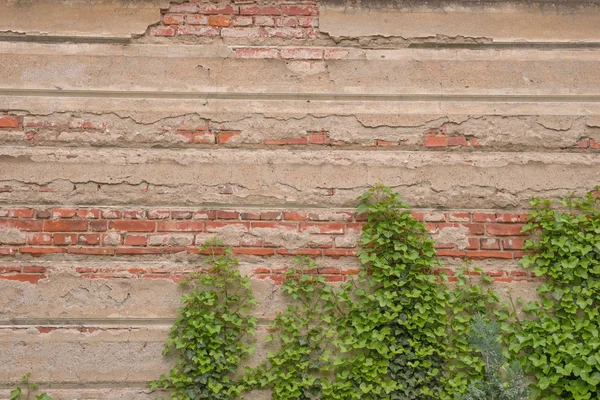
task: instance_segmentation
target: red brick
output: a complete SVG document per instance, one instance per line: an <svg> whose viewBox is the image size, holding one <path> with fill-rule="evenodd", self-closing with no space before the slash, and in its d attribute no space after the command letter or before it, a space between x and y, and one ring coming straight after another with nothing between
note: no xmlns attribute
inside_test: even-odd
<svg viewBox="0 0 600 400"><path fill-rule="evenodd" d="M0 255L2 255L11 256L16 254L16 250L12 248L0 248Z"/></svg>
<svg viewBox="0 0 600 400"><path fill-rule="evenodd" d="M166 25L179 25L184 23L185 15L181 14L165 14L163 17L163 23Z"/></svg>
<svg viewBox="0 0 600 400"><path fill-rule="evenodd" d="M526 235L526 233L521 233L521 228L525 225L519 224L487 224L486 227L487 234L493 235L504 236Z"/></svg>
<svg viewBox="0 0 600 400"><path fill-rule="evenodd" d="M48 245L52 244L52 236L51 234L43 233L34 233L36 234L32 234L28 235L28 243L31 245Z"/></svg>
<svg viewBox="0 0 600 400"><path fill-rule="evenodd" d="M474 213L473 218L474 222L495 222L496 220L496 214L492 213Z"/></svg>
<svg viewBox="0 0 600 400"><path fill-rule="evenodd" d="M219 36L221 28L213 26L195 26L189 25L187 26L179 26L177 29L177 35L184 36L188 35L199 36Z"/></svg>
<svg viewBox="0 0 600 400"><path fill-rule="evenodd" d="M122 213L122 217L125 219L144 219L145 217L145 211L141 210L124 210Z"/></svg>
<svg viewBox="0 0 600 400"><path fill-rule="evenodd" d="M147 212L148 218L149 219L169 219L170 217L170 210L151 210Z"/></svg>
<svg viewBox="0 0 600 400"><path fill-rule="evenodd" d="M75 234L69 234L55 233L53 236L53 240L55 245L73 245L77 244L77 235Z"/></svg>
<svg viewBox="0 0 600 400"><path fill-rule="evenodd" d="M118 219L122 218L122 212L117 210L102 210L102 218L109 219Z"/></svg>
<svg viewBox="0 0 600 400"><path fill-rule="evenodd" d="M132 246L146 246L147 244L147 237L142 235L127 235L125 239L125 245Z"/></svg>
<svg viewBox="0 0 600 400"><path fill-rule="evenodd" d="M235 26L249 26L253 24L253 18L249 16L234 16L232 19L232 25Z"/></svg>
<svg viewBox="0 0 600 400"><path fill-rule="evenodd" d="M260 213L240 213L240 218L243 220L260 220L261 218L261 217Z"/></svg>
<svg viewBox="0 0 600 400"><path fill-rule="evenodd" d="M512 253L508 252L498 251L467 251L466 254L467 258L478 259L494 258L507 259L512 259L513 257Z"/></svg>
<svg viewBox="0 0 600 400"><path fill-rule="evenodd" d="M160 248L128 248L122 247L124 248L117 248L116 250L116 254L123 255L151 255L162 254L162 249Z"/></svg>
<svg viewBox="0 0 600 400"><path fill-rule="evenodd" d="M241 221L207 221L205 227L206 232L212 233L214 232L218 232L224 228L228 227L232 227L238 230L248 231L250 224L249 222Z"/></svg>
<svg viewBox="0 0 600 400"><path fill-rule="evenodd" d="M318 8L313 5L287 5L282 7L283 14L293 16L313 16L318 15Z"/></svg>
<svg viewBox="0 0 600 400"><path fill-rule="evenodd" d="M200 4L198 8L198 14L217 15L228 15L239 14L238 8L237 6L233 6L229 4Z"/></svg>
<svg viewBox="0 0 600 400"><path fill-rule="evenodd" d="M79 234L77 237L77 243L80 245L95 245L99 244L100 238L98 234Z"/></svg>
<svg viewBox="0 0 600 400"><path fill-rule="evenodd" d="M248 27L229 27L227 28L217 28L221 29L220 33L222 37L243 38L247 39L248 38L258 38L262 36L262 32L261 29L272 29L274 28Z"/></svg>
<svg viewBox="0 0 600 400"><path fill-rule="evenodd" d="M20 124L20 120L18 117L6 116L1 116L0 119L0 128L18 128Z"/></svg>
<svg viewBox="0 0 600 400"><path fill-rule="evenodd" d="M445 136L425 136L424 141L425 148L426 147L446 147L447 145L447 137Z"/></svg>
<svg viewBox="0 0 600 400"><path fill-rule="evenodd" d="M212 220L216 219L216 211L214 210L206 210L202 211L198 211L194 212L193 217L193 219L198 220Z"/></svg>
<svg viewBox="0 0 600 400"><path fill-rule="evenodd" d="M50 210L37 210L36 214L36 218L41 219L47 219L51 218L52 214Z"/></svg>
<svg viewBox="0 0 600 400"><path fill-rule="evenodd" d="M16 208L10 210L10 217L15 218L33 218L35 214L35 210L34 209L24 208Z"/></svg>
<svg viewBox="0 0 600 400"><path fill-rule="evenodd" d="M502 242L503 249L520 250L523 248L524 244L524 239L522 238L506 238L508 239L503 239Z"/></svg>
<svg viewBox="0 0 600 400"><path fill-rule="evenodd" d="M514 223L515 222L525 222L527 218L527 214L496 214L496 222Z"/></svg>
<svg viewBox="0 0 600 400"><path fill-rule="evenodd" d="M88 221L84 220L44 220L43 223L43 230L49 232L83 232L88 230Z"/></svg>
<svg viewBox="0 0 600 400"><path fill-rule="evenodd" d="M304 232L308 230L317 231L313 233L330 234L345 234L345 224L341 223L300 223L300 231Z"/></svg>
<svg viewBox="0 0 600 400"><path fill-rule="evenodd" d="M38 274L15 274L11 275L0 275L0 279L3 280L11 280L16 281L33 284L37 284L40 278L44 277L43 276Z"/></svg>
<svg viewBox="0 0 600 400"><path fill-rule="evenodd" d="M175 28L171 26L155 26L150 29L150 35L152 36L171 37L175 36Z"/></svg>
<svg viewBox="0 0 600 400"><path fill-rule="evenodd" d="M325 276L325 281L328 282L332 283L335 282L342 282L346 280L347 279L343 276L329 275L330 276Z"/></svg>
<svg viewBox="0 0 600 400"><path fill-rule="evenodd" d="M212 26L227 27L229 26L231 22L231 18L227 16L223 16L221 15L217 16L215 15L211 15L208 20L208 24Z"/></svg>
<svg viewBox="0 0 600 400"><path fill-rule="evenodd" d="M424 213L423 216L423 221L428 222L445 222L446 220L446 214L444 213ZM458 226L455 224L450 224L453 226Z"/></svg>
<svg viewBox="0 0 600 400"><path fill-rule="evenodd" d="M485 239L481 239L481 249L488 250L500 250L500 243L498 239L487 239L483 238Z"/></svg>
<svg viewBox="0 0 600 400"><path fill-rule="evenodd" d="M236 211L219 210L217 213L216 218L219 219L239 219L240 214Z"/></svg>
<svg viewBox="0 0 600 400"><path fill-rule="evenodd" d="M190 15L186 15L186 24L191 25L207 25L208 23L208 17L205 15L196 15L192 14Z"/></svg>
<svg viewBox="0 0 600 400"><path fill-rule="evenodd" d="M282 58L287 59L319 60L323 59L323 49L305 48L283 48L280 52ZM328 135L314 134L309 136L309 142L315 144L325 144L328 140ZM310 138L314 136L314 140Z"/></svg>
<svg viewBox="0 0 600 400"><path fill-rule="evenodd" d="M285 220L298 221L303 221L307 219L307 214L303 212L284 212L283 217Z"/></svg>
<svg viewBox="0 0 600 400"><path fill-rule="evenodd" d="M265 256L271 256L275 254L275 250L274 249L266 248L259 248L246 247L242 248L234 248L233 251L234 254L248 255Z"/></svg>
<svg viewBox="0 0 600 400"><path fill-rule="evenodd" d="M33 265L29 266L24 266L22 270L23 273L46 273L47 269L46 267L40 266Z"/></svg>
<svg viewBox="0 0 600 400"><path fill-rule="evenodd" d="M220 144L225 144L229 142L232 138L240 136L240 132L219 132L217 136L217 143Z"/></svg>
<svg viewBox="0 0 600 400"><path fill-rule="evenodd" d="M157 232L173 232L177 231L190 232L202 232L204 228L204 221L159 221L157 227Z"/></svg>
<svg viewBox="0 0 600 400"><path fill-rule="evenodd" d="M104 220L93 220L95 221L90 221L90 227L93 232L104 232L108 230L108 221Z"/></svg>
<svg viewBox="0 0 600 400"><path fill-rule="evenodd" d="M303 137L297 138L290 137L285 139L287 145L304 145L308 144L308 139L307 137Z"/></svg>
<svg viewBox="0 0 600 400"><path fill-rule="evenodd" d="M318 17L298 17L298 25L302 27L309 28L317 27L319 26L319 22Z"/></svg>
<svg viewBox="0 0 600 400"><path fill-rule="evenodd" d="M171 211L171 217L174 219L191 219L193 214L192 213L191 211Z"/></svg>
<svg viewBox="0 0 600 400"><path fill-rule="evenodd" d="M235 50L236 55L241 58L251 58L270 59L274 59L279 57L279 50L271 48L239 48ZM266 143L270 141L265 141L265 144L285 144L285 142L281 143Z"/></svg>
<svg viewBox="0 0 600 400"><path fill-rule="evenodd" d="M261 212L260 217L261 220L281 220L282 218L282 212Z"/></svg>
<svg viewBox="0 0 600 400"><path fill-rule="evenodd" d="M340 272L344 275L358 275L360 272L360 270L358 269L344 269Z"/></svg>
<svg viewBox="0 0 600 400"><path fill-rule="evenodd" d="M76 211L75 209L65 208L53 208L52 211L52 217L55 218L71 218L75 216L76 215Z"/></svg>
<svg viewBox="0 0 600 400"><path fill-rule="evenodd" d="M365 223L348 223L346 226L346 230L349 232L361 233L365 225Z"/></svg>
<svg viewBox="0 0 600 400"><path fill-rule="evenodd" d="M298 24L298 19L294 17L279 17L276 22L277 26L284 27L296 27Z"/></svg>
<svg viewBox="0 0 600 400"><path fill-rule="evenodd" d="M324 51L323 58L326 60L344 60L348 59L349 54L349 50L335 49L327 49L325 50Z"/></svg>
<svg viewBox="0 0 600 400"><path fill-rule="evenodd" d="M356 254L356 250L344 249L325 249L323 253L324 256L336 258L337 257L355 257L357 253Z"/></svg>
<svg viewBox="0 0 600 400"><path fill-rule="evenodd" d="M529 273L525 271L510 271L509 275L511 276L524 277L529 276Z"/></svg>
<svg viewBox="0 0 600 400"><path fill-rule="evenodd" d="M272 27L275 26L275 20L273 17L269 16L256 16L254 19L254 24L258 26L268 26Z"/></svg>
<svg viewBox="0 0 600 400"><path fill-rule="evenodd" d="M468 144L466 138L463 136L452 136L448 137L447 142L448 146L467 146Z"/></svg>
<svg viewBox="0 0 600 400"><path fill-rule="evenodd" d="M321 145L328 144L329 140L329 138L328 134L309 134L308 137L308 142L311 144L316 144Z"/></svg>
<svg viewBox="0 0 600 400"><path fill-rule="evenodd" d="M475 250L479 249L480 239L476 238L468 238L468 245L466 248L469 250Z"/></svg>
<svg viewBox="0 0 600 400"><path fill-rule="evenodd" d="M79 218L90 219L96 219L100 218L101 213L99 209L78 209L77 211L77 215Z"/></svg>
<svg viewBox="0 0 600 400"><path fill-rule="evenodd" d="M437 253L438 256L443 257L464 257L465 255L465 251L455 250L438 250Z"/></svg>
<svg viewBox="0 0 600 400"><path fill-rule="evenodd" d="M44 254L61 253L65 253L67 249L63 248L47 247L21 247L23 248L19 248L19 252L22 253L28 253L34 256L38 256Z"/></svg>
<svg viewBox="0 0 600 400"><path fill-rule="evenodd" d="M205 131L198 131L193 133L193 143L200 144L215 144L216 141L215 134L211 132Z"/></svg>
<svg viewBox="0 0 600 400"><path fill-rule="evenodd" d="M272 6L264 5L266 6L250 5L240 5L239 13L242 15L282 15L282 9L276 6Z"/></svg>
<svg viewBox="0 0 600 400"><path fill-rule="evenodd" d="M16 272L22 272L22 267L10 266L8 267L0 267L0 274Z"/></svg>
<svg viewBox="0 0 600 400"><path fill-rule="evenodd" d="M452 222L470 222L471 216L472 215L468 212L455 212L449 214L449 220Z"/></svg>
<svg viewBox="0 0 600 400"><path fill-rule="evenodd" d="M155 221L140 221L132 220L130 221L110 221L109 226L110 229L123 232L150 232L154 231L155 227Z"/></svg>
<svg viewBox="0 0 600 400"><path fill-rule="evenodd" d="M69 254L95 255L113 255L115 251L113 248L102 247L84 248L77 248L71 247L67 250Z"/></svg>

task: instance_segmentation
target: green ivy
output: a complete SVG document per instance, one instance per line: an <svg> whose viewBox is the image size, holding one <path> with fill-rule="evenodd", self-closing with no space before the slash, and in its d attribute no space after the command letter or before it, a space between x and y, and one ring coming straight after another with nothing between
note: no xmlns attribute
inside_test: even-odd
<svg viewBox="0 0 600 400"><path fill-rule="evenodd" d="M20 386L19 384L15 389L11 391L10 396L10 400L20 400L24 395L26 400L28 400L33 392L38 391L39 385L30 382L31 373L28 373L21 378ZM38 395L34 395L36 400L54 400L44 392Z"/></svg>
<svg viewBox="0 0 600 400"><path fill-rule="evenodd" d="M591 191L582 198L569 198L562 200L562 207L558 208L549 201L534 199L530 202L533 208L524 231L533 233L533 239L526 242L525 249L529 252L522 260L523 267L532 269L535 275L546 281L537 288L539 300L526 304L523 309L527 316L516 329L511 329L510 350L514 355L522 354L521 362L526 372L532 372L538 380L535 389L536 397L546 399L600 399L600 212L597 199Z"/></svg>
<svg viewBox="0 0 600 400"><path fill-rule="evenodd" d="M446 284L444 275L433 274L440 266L433 242L423 224L410 215L408 208L390 188L378 185L360 197L359 213L366 213L368 219L363 231L359 256L363 268L357 281L352 281L340 294L340 307L344 312L337 322L338 335L335 342L340 354L334 362L336 379L324 383L323 394L326 399L450 399L466 390L469 381L480 378L483 372L483 364L468 343L464 334L468 329L472 314L491 311L498 298L492 293L472 285L467 277L460 275L457 289L452 290Z"/></svg>
<svg viewBox="0 0 600 400"><path fill-rule="evenodd" d="M296 267L287 270L282 290L290 299L290 305L281 313L277 315L270 329L271 333L267 339L268 343L277 337L278 351L269 355L266 363L256 369L248 371L247 382L250 387L271 388L273 399L293 399L306 400L315 398L320 395L324 379L323 372L329 369L331 358L327 344L332 340L336 333L333 329L337 303L336 295L332 288L318 272L316 263L308 257L296 258Z"/></svg>
<svg viewBox="0 0 600 400"><path fill-rule="evenodd" d="M207 269L193 274L181 282L189 289L182 297L183 306L178 310L178 315L166 344L164 355L177 357L176 364L167 376L162 375L159 380L151 382L151 388L170 390L171 399L237 399L245 387L236 377L241 361L253 352L254 347L253 340L257 319L247 314L256 302L251 292L249 278L240 274L237 260L232 258L230 249L223 248L218 241L210 241L201 250L210 253Z"/></svg>

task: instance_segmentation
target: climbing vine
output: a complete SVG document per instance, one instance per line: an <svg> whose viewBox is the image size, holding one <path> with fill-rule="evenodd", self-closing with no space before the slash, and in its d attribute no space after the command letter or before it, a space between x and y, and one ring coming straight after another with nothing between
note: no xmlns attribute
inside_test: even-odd
<svg viewBox="0 0 600 400"><path fill-rule="evenodd" d="M533 239L526 242L525 249L529 252L522 260L523 267L532 269L535 275L546 281L537 288L539 300L527 303L523 309L527 316L520 324L511 330L510 349L514 355L522 355L521 362L526 372L532 372L538 380L534 387L536 397L546 399L600 399L600 212L595 192L591 192L581 198L567 198L562 201L560 208L548 200L532 199L531 204L533 208L524 231L533 233Z"/></svg>
<svg viewBox="0 0 600 400"><path fill-rule="evenodd" d="M278 351L269 355L266 363L254 370L249 371L246 381L250 387L269 387L272 391L272 398L277 400L284 399L296 399L305 400L318 397L326 380L323 371L329 370L331 365L331 357L328 344L335 337L334 322L336 315L337 298L333 289L318 272L316 263L307 256L295 259L296 266L287 270L281 290L290 298L290 303L284 312L278 314L270 328L271 332L267 341L276 341L279 347Z"/></svg>
<svg viewBox="0 0 600 400"><path fill-rule="evenodd" d="M334 362L335 379L323 386L324 397L331 399L450 399L465 390L469 381L482 376L483 364L466 340L463 333L468 331L471 315L490 313L498 299L493 293L473 285L464 272L459 272L457 287L453 291L445 283L446 275L436 273L440 266L433 242L423 224L410 215L408 208L390 188L378 185L360 197L359 213L367 213L368 220L363 230L359 258L363 268L357 280L351 282L340 294L340 308L346 311L337 321L337 337L334 342L340 354ZM489 280L489 276L483 274L484 280Z"/></svg>
<svg viewBox="0 0 600 400"><path fill-rule="evenodd" d="M239 397L244 387L236 377L241 361L253 352L254 346L253 341L257 320L248 314L255 301L250 288L250 279L239 272L237 260L231 256L231 250L223 247L217 240L211 240L200 250L209 254L207 261L208 267L191 275L181 282L188 290L181 300L183 305L178 311L178 316L165 346L164 355L177 357L176 363L169 374L150 384L151 388L169 389L172 399L235 399Z"/></svg>

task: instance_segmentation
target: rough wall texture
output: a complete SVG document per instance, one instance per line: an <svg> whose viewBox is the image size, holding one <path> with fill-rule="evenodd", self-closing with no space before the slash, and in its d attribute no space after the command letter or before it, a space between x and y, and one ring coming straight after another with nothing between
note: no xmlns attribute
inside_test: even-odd
<svg viewBox="0 0 600 400"><path fill-rule="evenodd" d="M252 276L262 330L285 304L279 289L283 272L297 253L315 257L321 273L334 285L357 273L356 247L364 217L356 214L356 198L373 183L382 182L400 191L429 229L450 274L469 257L494 277L496 289L532 297L537 281L518 266L524 238L519 232L528 212L528 199L535 195L554 199L573 192L581 194L600 182L600 5L595 1L409 1L383 2L245 1L11 1L0 7L0 77L0 398L8 398L9 388L27 371L56 399L150 399L161 395L147 391L145 383L170 367L160 354L181 294L176 282L199 265L198 246L215 235L233 247L244 271ZM266 392L249 398L270 398Z"/></svg>

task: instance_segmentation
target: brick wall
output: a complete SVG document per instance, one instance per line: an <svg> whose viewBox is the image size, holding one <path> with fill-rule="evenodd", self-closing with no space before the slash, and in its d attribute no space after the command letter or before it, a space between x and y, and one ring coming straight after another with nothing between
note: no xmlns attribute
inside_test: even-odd
<svg viewBox="0 0 600 400"><path fill-rule="evenodd" d="M328 1L113 1L109 7L94 5L94 16L52 29L53 20L39 21L43 29L22 31L5 22L5 31L20 33L0 38L0 355L0 399L9 397L9 387L28 371L56 400L73 398L147 400L165 394L148 392L146 382L169 370L169 362L160 355L183 290L176 284L190 272L204 269L200 245L215 236L231 247L259 302L253 314L259 319L257 361L268 351L262 340L271 321L288 304L280 285L296 254L312 256L318 273L335 285L358 273L360 266L356 256L364 215L357 215L357 197L377 181L393 187L426 226L436 245L442 269L453 282L455 270L471 262L492 276L494 290L532 299L538 280L520 266L525 237L520 231L529 212L528 201L533 195L551 199L586 191L600 182L600 84L598 43L597 8L586 3L563 14L560 2L553 8L516 2L483 9L469 1L442 10L413 2L396 2L392 8L363 1L342 7ZM27 8L9 6L13 22L28 18ZM254 393L248 399L269 399L269 393Z"/></svg>
<svg viewBox="0 0 600 400"><path fill-rule="evenodd" d="M320 35L318 28L318 8L315 1L305 1L301 0L285 2L242 1L238 2L199 2L191 1L180 3L172 3L168 9L161 10L162 15L161 22L150 29L150 36L163 37L185 36L192 37L255 38L318 39Z"/></svg>

